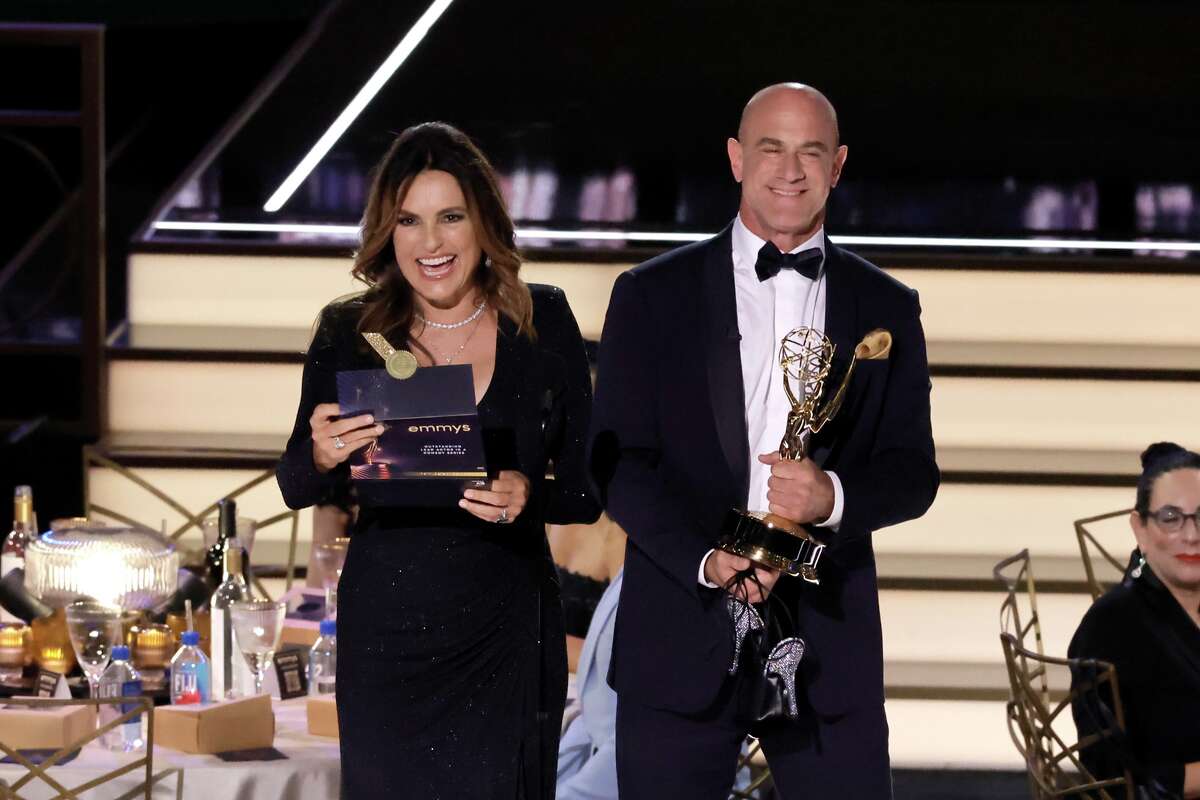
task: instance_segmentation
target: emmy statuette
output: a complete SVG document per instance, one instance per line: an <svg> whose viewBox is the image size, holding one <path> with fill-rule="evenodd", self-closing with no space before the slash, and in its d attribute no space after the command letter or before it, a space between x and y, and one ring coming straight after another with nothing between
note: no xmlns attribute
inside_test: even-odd
<svg viewBox="0 0 1200 800"><path fill-rule="evenodd" d="M780 343L779 360L785 392L791 406L779 451L782 458L799 461L807 457L806 444L808 437L819 432L840 409L858 360L886 358L891 346L892 337L888 331L880 329L869 332L855 348L848 368L832 396L821 406L826 382L832 367L835 346L820 330L801 326L787 334ZM723 523L718 549L747 558L756 564L797 576L811 583L819 583L817 567L824 546L815 539L807 525L767 512L731 509Z"/></svg>

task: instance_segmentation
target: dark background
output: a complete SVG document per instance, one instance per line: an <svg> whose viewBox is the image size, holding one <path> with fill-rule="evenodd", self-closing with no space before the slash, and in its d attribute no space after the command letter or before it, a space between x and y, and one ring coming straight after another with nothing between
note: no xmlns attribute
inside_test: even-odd
<svg viewBox="0 0 1200 800"><path fill-rule="evenodd" d="M735 131L741 106L755 89L784 79L805 81L824 90L839 109L844 140L851 150L845 183L835 196L832 219L844 233L1018 234L1030 231L1019 212L1036 186L1085 190L1094 220L1060 227L1113 239L1148 233L1195 235L1199 218L1138 220L1134 203L1139 186L1199 183L1200 75L1194 64L1200 9L1195 4L1140 2L843 2L832 4L727 1L567 3L458 1L321 165L327 173L364 175L396 131L427 118L451 121L475 136L503 173L522 167L552 170L563 189L551 221L568 224L580 221L571 188L587 177L627 166L637 178L637 228L710 230L727 220L735 193L725 162L724 139ZM387 10L346 2L318 46L220 158L219 203L227 219L263 217L258 208L424 8L424 3L394 4ZM300 191L283 211L297 219L355 221L359 205L338 193Z"/></svg>
<svg viewBox="0 0 1200 800"><path fill-rule="evenodd" d="M600 3L458 0L280 214L264 215L260 206L427 6L421 2L215 0L203 4L68 0L6 0L0 21L106 23L108 312L111 325L125 317L125 264L131 240L161 204L170 219L357 221L370 168L396 131L421 120L446 119L474 135L508 181L541 171L558 186L546 214L521 221L548 225L712 232L729 220L737 201L723 147L749 94L769 83L796 79L822 88L835 103L850 152L845 178L831 202L830 229L839 233L1027 236L1048 231L1104 240L1146 236L1200 240L1200 69L1195 68L1200 5L1192 2L846 0L836 3L628 0ZM44 519L77 508L78 437L64 436L55 426L80 414L78 375L69 352L27 351L27 343L76 343L81 297L77 249L64 231L0 291L0 489L33 478ZM0 127L0 269L78 181L77 140L73 132ZM0 108L71 108L78 102L76 62L60 53L0 47ZM296 42L314 25L319 35L295 68L195 179L179 208L170 189ZM581 200L589 180L631 177L630 213L590 217ZM8 518L7 504L0 504L0 529Z"/></svg>

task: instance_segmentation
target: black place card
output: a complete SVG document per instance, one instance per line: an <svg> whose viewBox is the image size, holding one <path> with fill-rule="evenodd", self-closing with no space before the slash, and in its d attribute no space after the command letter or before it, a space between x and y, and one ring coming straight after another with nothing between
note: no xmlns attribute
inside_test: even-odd
<svg viewBox="0 0 1200 800"><path fill-rule="evenodd" d="M53 748L36 748L32 749L19 749L17 752L31 763L35 765L40 765L60 750ZM68 764L80 754L80 749L75 749L56 761L56 765ZM0 759L0 763L11 764L20 763L17 759L11 756L6 755ZM20 707L26 710L28 707Z"/></svg>
<svg viewBox="0 0 1200 800"><path fill-rule="evenodd" d="M265 747L231 751L219 752L214 755L225 762L240 762L263 761L285 760L289 757L274 747Z"/></svg>
<svg viewBox="0 0 1200 800"><path fill-rule="evenodd" d="M482 435L474 402L473 372L468 364L420 368L410 379L396 380L383 369L346 371L337 373L338 400L344 417L370 412L385 429L374 444L356 451L349 457L350 472L360 501L366 505L443 507L456 505L464 488L487 486L487 474Z"/></svg>
<svg viewBox="0 0 1200 800"><path fill-rule="evenodd" d="M35 685L35 696L40 697L51 698L55 697L58 684L62 677L59 673L43 669L39 669Z"/></svg>
<svg viewBox="0 0 1200 800"><path fill-rule="evenodd" d="M308 691L307 679L304 662L299 652L295 651L284 651L276 654L274 662L281 700L287 700L306 695Z"/></svg>

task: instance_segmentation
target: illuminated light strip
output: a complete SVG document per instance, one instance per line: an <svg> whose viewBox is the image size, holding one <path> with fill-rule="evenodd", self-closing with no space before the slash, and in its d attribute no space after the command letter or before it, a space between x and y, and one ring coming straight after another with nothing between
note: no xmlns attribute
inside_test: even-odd
<svg viewBox="0 0 1200 800"><path fill-rule="evenodd" d="M700 241L711 238L714 234L708 233L637 232L631 232L607 230L574 230L516 229L517 238L531 240L583 240L649 242L689 242Z"/></svg>
<svg viewBox="0 0 1200 800"><path fill-rule="evenodd" d="M396 47L359 91L307 154L273 193L263 206L264 211L274 213L282 207L311 172L425 37L436 22L454 0L435 0L402 39Z"/></svg>
<svg viewBox="0 0 1200 800"><path fill-rule="evenodd" d="M262 223L216 222L160 221L153 224L155 230L195 231L201 232L268 233L288 233L321 234L342 237L359 237L359 227L350 225L291 223Z"/></svg>
<svg viewBox="0 0 1200 800"><path fill-rule="evenodd" d="M1200 242L1134 241L1117 241L1025 238L1021 239L889 236L870 236L839 235L830 237L835 243L849 245L915 247L1055 249L1118 250L1145 250L1187 252L1200 252Z"/></svg>
<svg viewBox="0 0 1200 800"><path fill-rule="evenodd" d="M829 238L837 244L867 246L1036 249L1125 250L1139 251L1144 250L1182 252L1200 252L1200 242L1075 240L1071 239L1014 239L845 235L834 235ZM325 224L159 221L152 226L157 230L220 232L321 234L347 238L358 238L358 226ZM713 237L711 233L636 232L605 230L574 230L516 229L517 238L525 240L571 241L583 240L675 243L700 241Z"/></svg>

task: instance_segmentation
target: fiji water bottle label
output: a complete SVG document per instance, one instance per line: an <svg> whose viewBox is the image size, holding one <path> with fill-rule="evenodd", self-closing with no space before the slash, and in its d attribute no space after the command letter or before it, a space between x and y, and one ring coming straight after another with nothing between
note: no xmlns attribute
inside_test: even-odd
<svg viewBox="0 0 1200 800"><path fill-rule="evenodd" d="M139 679L122 682L120 693L120 697L141 697L143 693L142 681ZM139 704L120 704L120 713L123 714L133 711L139 708ZM133 723L140 724L140 721L135 719Z"/></svg>
<svg viewBox="0 0 1200 800"><path fill-rule="evenodd" d="M171 691L172 703L177 705L192 704L204 704L209 702L209 664L201 663L173 669L171 673Z"/></svg>

